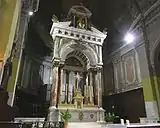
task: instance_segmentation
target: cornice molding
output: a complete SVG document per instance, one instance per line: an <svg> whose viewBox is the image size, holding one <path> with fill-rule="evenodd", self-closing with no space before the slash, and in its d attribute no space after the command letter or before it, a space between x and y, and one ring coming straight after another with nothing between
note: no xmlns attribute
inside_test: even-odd
<svg viewBox="0 0 160 128"><path fill-rule="evenodd" d="M50 32L51 36L52 34L53 39L58 36L58 37L62 37L76 40L80 40L81 41L95 44L103 46L102 45L107 35L104 34L96 29L92 27L92 31L80 29L72 27L69 27L70 22L59 22L57 23L53 23L52 28Z"/></svg>
<svg viewBox="0 0 160 128"><path fill-rule="evenodd" d="M129 29L129 31L132 31L135 27L136 26L141 24L142 22L142 14L143 16L145 21L147 21L146 24L147 25L151 24L153 22L150 22L152 19L153 18L160 12L160 0L159 0L149 8L145 13L141 14L140 13L137 17L132 23Z"/></svg>

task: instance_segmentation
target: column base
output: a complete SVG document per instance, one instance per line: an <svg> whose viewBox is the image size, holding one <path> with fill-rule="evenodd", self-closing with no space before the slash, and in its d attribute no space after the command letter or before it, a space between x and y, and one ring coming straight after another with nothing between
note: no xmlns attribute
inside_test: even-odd
<svg viewBox="0 0 160 128"><path fill-rule="evenodd" d="M101 123L105 122L104 117L105 119L105 110L103 108L99 108L97 115L97 122Z"/></svg>
<svg viewBox="0 0 160 128"><path fill-rule="evenodd" d="M147 119L151 119L151 120L155 119L158 120L159 118L159 114L157 104L157 102L153 100L154 101L145 101L145 106Z"/></svg>
<svg viewBox="0 0 160 128"><path fill-rule="evenodd" d="M154 101L145 101L146 116L147 117L144 117L140 118L140 122L141 124L150 123L157 123L159 120L159 115L158 111L157 102L153 100Z"/></svg>
<svg viewBox="0 0 160 128"><path fill-rule="evenodd" d="M13 106L14 100L15 97L13 92L8 92L9 98L7 104L11 106Z"/></svg>
<svg viewBox="0 0 160 128"><path fill-rule="evenodd" d="M49 109L48 119L47 120L51 122L57 122L61 120L60 118L60 114L59 109L54 106L51 106Z"/></svg>

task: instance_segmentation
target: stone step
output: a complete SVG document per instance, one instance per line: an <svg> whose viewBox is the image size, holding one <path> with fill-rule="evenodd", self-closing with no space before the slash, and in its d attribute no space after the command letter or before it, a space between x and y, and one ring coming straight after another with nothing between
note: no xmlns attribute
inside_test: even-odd
<svg viewBox="0 0 160 128"><path fill-rule="evenodd" d="M68 124L68 128L102 128L102 125L96 122L71 122Z"/></svg>

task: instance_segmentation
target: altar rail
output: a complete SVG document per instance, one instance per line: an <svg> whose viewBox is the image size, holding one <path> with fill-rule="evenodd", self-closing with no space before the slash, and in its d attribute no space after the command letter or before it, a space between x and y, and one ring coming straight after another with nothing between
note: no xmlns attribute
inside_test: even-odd
<svg viewBox="0 0 160 128"><path fill-rule="evenodd" d="M0 128L64 128L64 123L62 122L54 122L44 121L40 121L34 122L36 121L32 121L28 122L30 121L24 122L26 121L22 122L24 121L20 122L6 122L0 121Z"/></svg>

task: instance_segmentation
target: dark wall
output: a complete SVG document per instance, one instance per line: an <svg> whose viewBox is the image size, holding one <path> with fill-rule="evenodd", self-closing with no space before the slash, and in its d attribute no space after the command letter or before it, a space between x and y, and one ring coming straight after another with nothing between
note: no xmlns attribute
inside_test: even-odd
<svg viewBox="0 0 160 128"><path fill-rule="evenodd" d="M109 112L114 111L116 115L117 115L121 118L125 119L129 119L131 123L132 122L135 122L133 123L139 122L139 118L141 117L145 117L145 110L143 94L143 89L137 89L135 90L123 93L113 95L109 96L103 97L103 106L107 112ZM113 110L112 107L114 104L115 108Z"/></svg>
<svg viewBox="0 0 160 128"><path fill-rule="evenodd" d="M113 64L111 63L107 64L104 64L104 68L103 66L104 72L102 73L104 73L103 77L105 85L104 83L104 94L105 96L111 93L115 92L114 76L114 73Z"/></svg>

